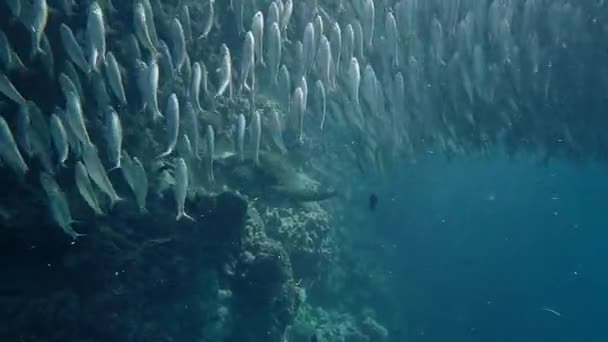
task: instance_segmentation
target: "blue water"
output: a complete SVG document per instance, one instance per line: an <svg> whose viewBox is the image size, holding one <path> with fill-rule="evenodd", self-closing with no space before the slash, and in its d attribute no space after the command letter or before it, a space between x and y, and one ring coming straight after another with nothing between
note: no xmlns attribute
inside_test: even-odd
<svg viewBox="0 0 608 342"><path fill-rule="evenodd" d="M605 320L608 301L608 272L606 268L608 257L608 167L596 164L578 165L557 161L544 165L525 159L509 160L499 157L491 159L475 159L448 161L434 157L404 168L394 177L398 182L380 192L381 201L372 224L379 236L377 254L384 264L395 305L388 311L400 312L403 330L395 332L393 338L415 341L607 341L608 327ZM544 309L556 310L559 316Z"/></svg>

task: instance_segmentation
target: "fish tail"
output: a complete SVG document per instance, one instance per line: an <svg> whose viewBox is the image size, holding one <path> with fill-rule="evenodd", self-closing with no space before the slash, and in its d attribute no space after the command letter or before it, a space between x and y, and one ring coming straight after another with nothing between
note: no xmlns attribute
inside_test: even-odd
<svg viewBox="0 0 608 342"><path fill-rule="evenodd" d="M176 221L180 221L183 218L185 218L193 222L195 222L195 219L186 213L185 212L184 210L180 210L177 215L176 217Z"/></svg>

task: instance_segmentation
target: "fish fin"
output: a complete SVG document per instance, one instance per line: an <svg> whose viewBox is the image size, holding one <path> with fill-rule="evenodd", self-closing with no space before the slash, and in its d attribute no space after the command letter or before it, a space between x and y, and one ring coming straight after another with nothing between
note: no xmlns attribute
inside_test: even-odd
<svg viewBox="0 0 608 342"><path fill-rule="evenodd" d="M156 157L154 158L156 159L160 159L164 157L168 156L173 152L173 148L172 150L171 148L167 150Z"/></svg>
<svg viewBox="0 0 608 342"><path fill-rule="evenodd" d="M118 169L121 169L122 166L121 165L120 159L119 159L117 164L111 168L107 171L108 173Z"/></svg>
<svg viewBox="0 0 608 342"><path fill-rule="evenodd" d="M185 218L193 222L195 222L195 219L189 215L184 212L186 211L180 211L177 215L176 217L176 221L180 221L183 218Z"/></svg>

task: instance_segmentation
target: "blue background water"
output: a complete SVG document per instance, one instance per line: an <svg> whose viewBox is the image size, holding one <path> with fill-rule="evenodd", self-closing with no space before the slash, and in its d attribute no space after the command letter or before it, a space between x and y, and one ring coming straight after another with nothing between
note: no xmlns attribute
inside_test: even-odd
<svg viewBox="0 0 608 342"><path fill-rule="evenodd" d="M429 157L416 165L403 167L393 178L397 180L379 192L380 204L370 224L378 235L377 255L384 263L395 302L404 313L404 329L398 334L410 341L608 341L606 310L608 302L608 273L606 267L608 256L608 168L597 164L577 165L556 161L544 166L533 160L504 158L456 160L449 162L442 158ZM549 308L561 312L561 318L543 309Z"/></svg>

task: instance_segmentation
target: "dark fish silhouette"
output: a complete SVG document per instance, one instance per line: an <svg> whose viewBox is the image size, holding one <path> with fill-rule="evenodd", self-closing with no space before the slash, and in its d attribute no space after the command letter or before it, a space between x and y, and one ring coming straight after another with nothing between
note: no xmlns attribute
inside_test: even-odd
<svg viewBox="0 0 608 342"><path fill-rule="evenodd" d="M375 193L371 193L369 197L369 209L372 211L374 211L376 208L378 202L378 198L376 194Z"/></svg>

